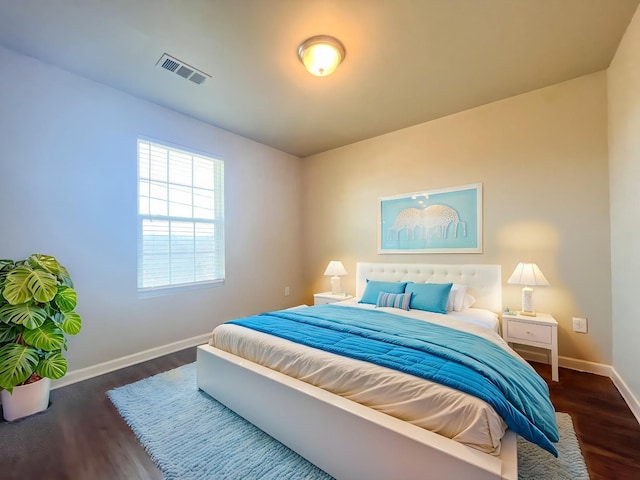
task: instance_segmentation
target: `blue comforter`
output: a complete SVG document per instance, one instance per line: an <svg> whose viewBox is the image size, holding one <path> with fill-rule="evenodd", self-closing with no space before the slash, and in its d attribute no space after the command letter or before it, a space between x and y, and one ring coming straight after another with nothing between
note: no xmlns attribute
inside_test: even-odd
<svg viewBox="0 0 640 480"><path fill-rule="evenodd" d="M454 388L482 399L494 408L510 428L523 437L557 456L557 451L552 443L559 440L554 409L550 401L547 385L532 368L490 341L476 335L440 325L375 310L366 310L355 307L321 305L308 308L271 312L228 322L340 355L366 361L424 378Z"/></svg>

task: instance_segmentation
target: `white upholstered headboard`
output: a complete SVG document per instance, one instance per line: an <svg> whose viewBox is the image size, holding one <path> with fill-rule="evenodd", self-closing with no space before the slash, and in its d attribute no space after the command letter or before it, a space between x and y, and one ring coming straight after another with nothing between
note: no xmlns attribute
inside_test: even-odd
<svg viewBox="0 0 640 480"><path fill-rule="evenodd" d="M368 263L358 262L356 276L356 297L361 298L366 286L366 280L393 281L399 282L403 281L443 283L449 282L467 285L467 293L474 296L477 300L472 307L485 309L498 313L502 311L501 265L478 265L466 264L452 265L442 264Z"/></svg>

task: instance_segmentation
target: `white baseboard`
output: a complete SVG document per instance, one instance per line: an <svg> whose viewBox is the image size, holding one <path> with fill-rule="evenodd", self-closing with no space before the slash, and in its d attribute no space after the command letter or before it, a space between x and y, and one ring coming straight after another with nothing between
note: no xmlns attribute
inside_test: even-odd
<svg viewBox="0 0 640 480"><path fill-rule="evenodd" d="M562 367L578 371L585 372L607 377L611 377L612 367L609 365L597 363L569 357L559 357L559 366Z"/></svg>
<svg viewBox="0 0 640 480"><path fill-rule="evenodd" d="M123 368L150 360L191 347L207 343L210 338L211 332L158 347L157 347L88 367L76 370L69 371L63 378L52 382L52 389L60 388L75 383Z"/></svg>
<svg viewBox="0 0 640 480"><path fill-rule="evenodd" d="M640 402L634 395L627 385L614 368L612 368L612 373L610 377L616 387L629 407L638 422L640 423Z"/></svg>

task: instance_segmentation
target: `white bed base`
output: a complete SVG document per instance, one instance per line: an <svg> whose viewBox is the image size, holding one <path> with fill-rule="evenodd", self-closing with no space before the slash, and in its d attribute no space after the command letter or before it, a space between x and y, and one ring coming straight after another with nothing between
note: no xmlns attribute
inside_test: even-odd
<svg viewBox="0 0 640 480"><path fill-rule="evenodd" d="M198 387L270 435L337 479L404 479L474 479L517 479L516 435L509 429L503 438L500 457L489 455L437 434L400 420L270 369L207 345L202 345L197 348L197 381ZM488 288L489 295L500 295L494 291L501 288L500 266L430 265L410 265L427 269L452 267L452 272L471 267L470 280L477 279L476 286L487 285L486 278L493 277L494 288ZM358 264L358 272L373 265L383 265L372 279L388 279L409 264Z"/></svg>

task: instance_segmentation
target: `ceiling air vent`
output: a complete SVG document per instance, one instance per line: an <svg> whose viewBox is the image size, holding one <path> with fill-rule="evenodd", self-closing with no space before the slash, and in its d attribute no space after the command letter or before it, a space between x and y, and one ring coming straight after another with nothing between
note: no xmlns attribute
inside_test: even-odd
<svg viewBox="0 0 640 480"><path fill-rule="evenodd" d="M207 78L211 78L211 76L165 53L164 53L155 65L176 74L197 84L203 84Z"/></svg>

